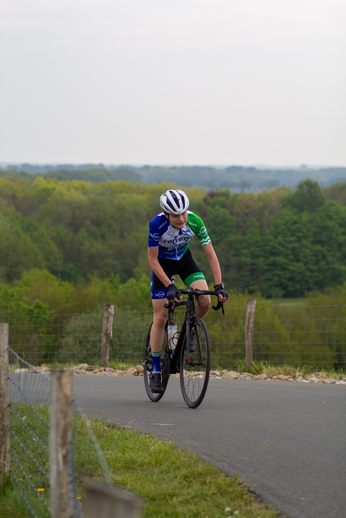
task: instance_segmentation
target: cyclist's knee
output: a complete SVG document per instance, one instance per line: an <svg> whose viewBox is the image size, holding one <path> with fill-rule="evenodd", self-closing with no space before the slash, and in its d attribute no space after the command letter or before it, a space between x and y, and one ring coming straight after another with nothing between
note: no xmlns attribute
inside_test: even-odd
<svg viewBox="0 0 346 518"><path fill-rule="evenodd" d="M154 315L153 322L156 327L160 328L164 328L166 321L166 315L158 314Z"/></svg>
<svg viewBox="0 0 346 518"><path fill-rule="evenodd" d="M210 296L206 295L207 296L200 296L198 300L198 304L200 308L204 313L208 312L210 308L211 302Z"/></svg>

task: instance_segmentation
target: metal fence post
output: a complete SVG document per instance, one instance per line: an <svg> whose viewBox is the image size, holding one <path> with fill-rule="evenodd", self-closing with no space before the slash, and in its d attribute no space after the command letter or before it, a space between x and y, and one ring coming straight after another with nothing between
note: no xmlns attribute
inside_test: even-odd
<svg viewBox="0 0 346 518"><path fill-rule="evenodd" d="M256 299L247 299L246 315L245 330L245 350L246 368L250 367L253 361L253 334L255 314L256 303Z"/></svg>
<svg viewBox="0 0 346 518"><path fill-rule="evenodd" d="M112 331L114 311L114 305L109 305L105 305L103 321L102 340L102 367L106 367L109 357L109 345L112 339Z"/></svg>
<svg viewBox="0 0 346 518"><path fill-rule="evenodd" d="M86 501L84 507L84 518L139 518L142 516L143 504L142 500L130 492L119 488L115 488L108 485L96 484L86 489Z"/></svg>
<svg viewBox="0 0 346 518"><path fill-rule="evenodd" d="M50 395L50 494L52 518L73 518L73 493L70 487L69 476L71 449L71 411L72 389L73 371L53 370L50 373L51 378Z"/></svg>
<svg viewBox="0 0 346 518"><path fill-rule="evenodd" d="M8 475L9 475L11 466L10 461L10 425L9 392L9 364L8 341L8 324L0 324L0 487L2 487Z"/></svg>

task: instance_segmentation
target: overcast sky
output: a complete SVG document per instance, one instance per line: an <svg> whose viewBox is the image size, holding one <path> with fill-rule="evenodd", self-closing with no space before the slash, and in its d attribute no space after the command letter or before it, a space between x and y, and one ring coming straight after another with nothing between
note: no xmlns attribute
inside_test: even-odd
<svg viewBox="0 0 346 518"><path fill-rule="evenodd" d="M342 0L0 0L0 162L137 164L254 165L262 164L284 166L305 164L346 165L346 2Z"/></svg>

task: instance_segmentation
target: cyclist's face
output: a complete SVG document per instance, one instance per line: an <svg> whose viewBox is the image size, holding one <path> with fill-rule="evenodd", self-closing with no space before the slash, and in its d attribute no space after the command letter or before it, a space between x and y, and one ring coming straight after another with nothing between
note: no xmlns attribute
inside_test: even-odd
<svg viewBox="0 0 346 518"><path fill-rule="evenodd" d="M178 228L182 228L186 225L188 216L187 211L184 212L184 213L177 215L171 214L168 216L169 218L170 223L175 227Z"/></svg>

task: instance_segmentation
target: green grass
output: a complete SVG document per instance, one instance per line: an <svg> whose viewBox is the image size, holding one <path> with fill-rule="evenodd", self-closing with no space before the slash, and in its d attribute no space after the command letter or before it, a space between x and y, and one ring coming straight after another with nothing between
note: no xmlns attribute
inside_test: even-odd
<svg viewBox="0 0 346 518"><path fill-rule="evenodd" d="M49 461L48 454L42 445L48 446L49 428L47 422L49 418L47 407L40 405L31 406L25 403L13 403L10 411L11 443L11 458L12 484L9 479L0 495L0 517L4 518L10 516L16 518L31 516L27 505L21 496L21 490L26 500L41 518L49 517L49 513L43 505L42 501L48 502L49 482ZM30 433L23 423L34 432ZM33 462L32 456L37 461ZM30 456L25 450L30 452Z"/></svg>
<svg viewBox="0 0 346 518"><path fill-rule="evenodd" d="M275 518L278 514L257 501L253 494L249 493L246 487L240 483L237 477L228 477L212 465L204 462L197 456L176 447L173 442L163 442L151 436L146 436L134 431L106 427L104 422L94 422L95 432L102 448L105 453L108 464L113 473L113 479L115 484L132 491L143 498L145 505L145 517L213 517L238 516ZM109 448L110 444L116 444L116 448ZM227 508L232 510L225 513Z"/></svg>
<svg viewBox="0 0 346 518"><path fill-rule="evenodd" d="M207 518L216 517L225 517L273 518L278 517L278 513L259 501L237 477L228 477L214 466L203 462L198 456L178 448L171 442L164 442L150 435L144 435L136 431L127 430L109 425L106 420L91 420L93 429L103 451L115 485L133 492L142 498L144 505L143 518L156 517L164 518L191 517ZM96 456L84 423L78 415L73 417L74 443L74 460L79 500L83 506L85 494L85 487L92 482L103 480L101 466ZM0 493L0 518L25 518L31 516L23 501L15 484L7 483ZM29 457L25 461L27 470L35 487L45 487L45 497L49 500L49 483L43 480ZM27 494L39 516L43 518L47 516L41 508L34 492L30 489ZM28 432L23 428L21 432L18 422L16 430L29 447ZM35 423L29 418L30 410L22 404L20 410L33 427ZM39 450L34 443L34 454L40 459ZM42 441L48 440L48 434L45 438L41 433ZM46 466L46 459L42 457L42 461ZM21 473L17 472L17 477L22 478ZM48 409L42 409L46 414Z"/></svg>

